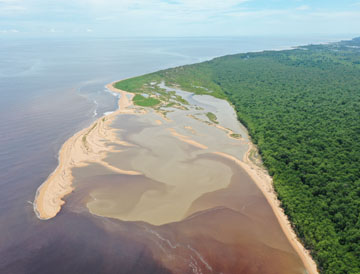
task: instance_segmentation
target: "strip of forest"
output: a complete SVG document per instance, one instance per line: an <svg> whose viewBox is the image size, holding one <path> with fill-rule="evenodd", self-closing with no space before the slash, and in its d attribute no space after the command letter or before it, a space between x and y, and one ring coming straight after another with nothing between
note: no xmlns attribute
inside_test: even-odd
<svg viewBox="0 0 360 274"><path fill-rule="evenodd" d="M345 41L324 45L314 45L304 46L291 50L239 54L221 57L206 62L169 69L119 82L118 87L129 91L140 92L143 86L154 81L165 81L166 85L176 85L185 90L200 94L208 94L229 100L235 107L239 119L247 128L253 142L257 145L265 166L273 178L274 186L285 212L293 225L294 229L306 248L310 250L322 273L331 273L360 274L360 37L349 41Z"/></svg>

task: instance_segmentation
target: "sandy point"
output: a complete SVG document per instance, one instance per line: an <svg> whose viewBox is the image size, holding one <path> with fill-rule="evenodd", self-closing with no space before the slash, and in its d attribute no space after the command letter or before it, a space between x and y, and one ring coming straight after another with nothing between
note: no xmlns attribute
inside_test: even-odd
<svg viewBox="0 0 360 274"><path fill-rule="evenodd" d="M59 152L58 165L54 171L40 186L37 190L34 202L34 210L38 218L44 220L50 219L56 216L64 203L63 198L74 190L73 184L72 168L77 167L86 166L90 162L98 163L120 174L138 175L138 172L130 170L122 170L111 166L103 161L106 156L107 152L113 151L111 147L107 146L107 142L123 143L117 136L114 129L111 128L110 125L116 116L123 113L134 113L135 109L132 102L133 94L114 88L114 82L105 86L110 90L120 94L120 98L118 102L118 109L109 115L99 118L88 127L78 132L68 139L62 146Z"/></svg>

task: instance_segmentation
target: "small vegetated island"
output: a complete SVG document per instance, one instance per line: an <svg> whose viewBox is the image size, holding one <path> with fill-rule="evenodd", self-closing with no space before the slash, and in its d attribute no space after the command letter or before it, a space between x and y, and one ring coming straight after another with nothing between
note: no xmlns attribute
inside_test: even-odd
<svg viewBox="0 0 360 274"><path fill-rule="evenodd" d="M134 103L141 106L151 106L155 108L161 102L167 102L170 95L153 84L165 82L166 86L176 87L199 94L207 94L220 98L226 99L234 105L239 119L247 128L253 141L257 145L264 164L273 178L275 189L283 207L300 239L311 252L322 273L360 273L360 104L360 38L324 45L311 45L289 50L239 54L217 58L206 62L169 69L115 83L116 88L137 93L134 98ZM208 118L216 122L216 116L212 113L208 113Z"/></svg>

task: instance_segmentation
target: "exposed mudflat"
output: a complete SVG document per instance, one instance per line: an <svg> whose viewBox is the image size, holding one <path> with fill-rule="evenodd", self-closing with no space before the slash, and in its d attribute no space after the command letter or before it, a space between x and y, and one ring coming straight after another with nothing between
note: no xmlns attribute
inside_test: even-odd
<svg viewBox="0 0 360 274"><path fill-rule="evenodd" d="M187 109L169 108L165 117L152 109L139 110L132 113L119 113L109 125L116 134L116 139L106 145L111 147L102 159L106 164L88 162L88 166L72 168L74 192L67 197L64 210L85 214L94 218L103 225L111 218L111 233L125 235L143 244L157 262L170 272L179 273L305 273L305 267L283 231L268 201L248 173L236 161L242 161L250 146L246 131L238 122L233 108L225 101L208 96L197 96L177 89L177 93L188 101ZM211 122L205 115L209 112L216 114L218 123ZM121 174L115 170L132 170L135 174ZM231 138L230 133L240 134L241 138ZM128 260L138 260L137 256L130 255Z"/></svg>

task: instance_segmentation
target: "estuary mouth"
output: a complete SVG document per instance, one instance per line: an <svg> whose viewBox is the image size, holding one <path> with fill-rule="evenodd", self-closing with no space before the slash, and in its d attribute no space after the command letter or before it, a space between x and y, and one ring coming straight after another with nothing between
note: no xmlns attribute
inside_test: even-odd
<svg viewBox="0 0 360 274"><path fill-rule="evenodd" d="M144 232L136 234L136 241L143 243L159 263L174 273L187 273L191 268L193 273L238 273L241 268L247 273L287 273L301 273L304 269L303 265L283 231L267 200L252 178L244 168L245 163L240 156L244 156L249 149L249 143L245 138L247 133L242 131L236 139L231 134L232 130L206 118L210 110L214 111L216 105L222 106L215 110L220 121L234 119L233 110L230 105L216 102L221 100L210 97L196 98L201 106L187 105L187 109L173 108L164 117L162 113L151 109L116 115L108 126L114 134L110 142L103 143L105 147L110 147L100 162L87 162L85 166L79 165L72 168L73 186L76 190L65 198L64 212L89 212L97 220L111 220L124 231L130 228ZM124 233L114 229L111 233ZM117 170L134 172L126 174Z"/></svg>

